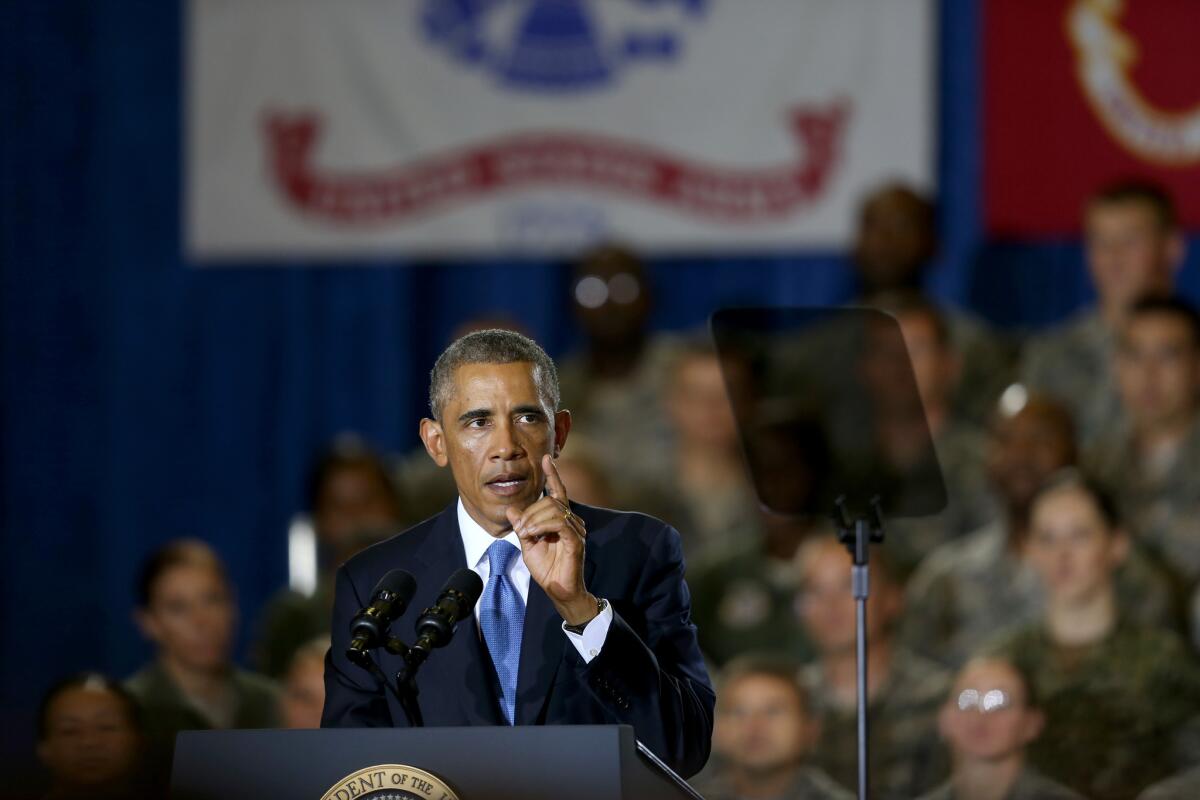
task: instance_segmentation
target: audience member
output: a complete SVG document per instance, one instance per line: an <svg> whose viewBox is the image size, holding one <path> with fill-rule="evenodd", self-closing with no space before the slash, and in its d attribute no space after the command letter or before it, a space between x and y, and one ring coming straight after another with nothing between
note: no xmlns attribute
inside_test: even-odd
<svg viewBox="0 0 1200 800"><path fill-rule="evenodd" d="M727 665L720 679L713 740L713 766L696 782L698 790L709 800L849 800L854 797L809 761L809 754L819 734L819 724L813 715L808 694L797 681L794 661L764 656L747 655Z"/></svg>
<svg viewBox="0 0 1200 800"><path fill-rule="evenodd" d="M642 261L630 250L611 244L585 252L573 267L572 296L574 312L586 338L581 352L557 360L563 407L571 411L573 431L594 441L601 464L619 492L630 488L641 474L662 474L670 434L661 401L668 364L672 359L673 346L671 338L651 334L647 325L652 307L651 291Z"/></svg>
<svg viewBox="0 0 1200 800"><path fill-rule="evenodd" d="M920 559L942 543L964 536L997 516L983 469L984 434L976 425L962 418L951 404L963 361L954 349L946 319L942 311L921 296L910 292L880 295L876 304L897 319L922 406L917 415L894 414L886 419L881 431L884 452L904 451L910 441L923 440L926 427L931 435L946 489L946 508L940 513L922 518L891 520L885 546L903 575L911 572ZM905 353L892 353L886 345L871 346L872 362L891 361L872 368L873 381L881 384L880 392L897 395L894 371L903 364Z"/></svg>
<svg viewBox="0 0 1200 800"><path fill-rule="evenodd" d="M296 651L283 680L280 705L282 727L290 729L312 729L319 728L325 698L324 675L325 656L330 647L330 637L322 636L314 639Z"/></svg>
<svg viewBox="0 0 1200 800"><path fill-rule="evenodd" d="M192 539L172 542L154 553L143 566L138 589L137 623L146 637L157 647L156 659L125 682L127 689L139 700L153 769L163 778L168 772L176 733L182 730L274 727L278 720L278 694L276 686L266 679L236 668L231 657L237 613L233 592L218 556L206 544Z"/></svg>
<svg viewBox="0 0 1200 800"><path fill-rule="evenodd" d="M929 554L909 582L907 611L902 628L902 640L919 653L950 666L959 666L980 647L1007 629L1035 621L1041 614L1045 596L1039 579L1022 557L1028 532L1030 503L1038 488L1056 472L1075 463L1076 448L1072 422L1064 406L1045 397L1020 397L1020 391L1014 388L1012 406L1001 404L994 416L987 447L986 468L995 493L1004 508L1000 517L960 540L943 545ZM1118 569L1116 580L1119 603L1133 619L1148 624L1174 624L1168 579L1137 547Z"/></svg>
<svg viewBox="0 0 1200 800"><path fill-rule="evenodd" d="M1127 521L1136 540L1143 544L1189 588L1200 581L1200 424L1200 317L1192 306L1177 298L1147 298L1130 307L1118 341L1115 365L1117 381L1127 426L1103 436L1089 459L1090 469L1117 499L1123 520Z"/></svg>
<svg viewBox="0 0 1200 800"><path fill-rule="evenodd" d="M873 798L910 799L936 786L946 775L947 761L935 734L937 710L945 696L950 678L942 668L908 651L896 642L892 628L902 610L903 590L893 579L885 559L877 551L871 561L871 586L867 603L868 677L868 709L870 716L870 782ZM848 550L833 536L808 540L800 546L796 561L801 584L797 598L802 622L818 653L817 659L802 669L802 681L813 701L813 710L821 724L821 734L814 748L812 761L846 788L857 787L857 711L856 606L851 587L851 559Z"/></svg>
<svg viewBox="0 0 1200 800"><path fill-rule="evenodd" d="M950 779L937 789L923 796L920 800L1080 800L1079 795L1037 773L1027 763L1026 748L1042 731L1045 720L1027 681L1011 663L1001 659L980 658L969 662L960 672L939 714L938 725L941 736L952 750L954 766Z"/></svg>
<svg viewBox="0 0 1200 800"><path fill-rule="evenodd" d="M597 448L595 444L581 435L576 435L573 431L568 444L554 461L560 477L573 500L589 505L606 508L616 508L622 504L614 490L612 483L597 454Z"/></svg>
<svg viewBox="0 0 1200 800"><path fill-rule="evenodd" d="M1047 717L1045 732L1030 748L1031 763L1042 772L1094 800L1126 799L1177 769L1182 734L1200 709L1200 671L1181 641L1172 633L1136 624L1120 612L1112 574L1129 550L1129 539L1121 527L1112 501L1097 485L1072 472L1056 478L1040 490L1032 501L1028 559L1045 585L1048 601L1042 619L1005 637L995 648L1027 675Z"/></svg>
<svg viewBox="0 0 1200 800"><path fill-rule="evenodd" d="M877 307L888 294L898 292L923 294L926 274L937 249L936 215L932 202L913 188L901 183L887 183L869 194L861 205L852 261L858 283L856 304ZM962 368L953 388L954 405L957 415L976 421L982 420L1012 376L1012 350L981 320L961 311L945 311L946 323L954 350L962 355Z"/></svg>
<svg viewBox="0 0 1200 800"><path fill-rule="evenodd" d="M296 650L316 636L328 635L332 609L333 574L338 566L360 550L402 529L405 522L403 503L387 466L382 458L356 437L341 437L317 459L309 479L308 504L318 544L318 580L315 591L310 596L286 587L271 598L262 614L255 650L256 665L266 675L277 678L287 669Z"/></svg>
<svg viewBox="0 0 1200 800"><path fill-rule="evenodd" d="M87 673L61 681L49 690L42 702L38 722L38 757L51 773L51 785L45 800L131 800L151 797L151 790L145 783L141 768L143 744L139 710L136 701L124 688L102 675Z"/></svg>
<svg viewBox="0 0 1200 800"><path fill-rule="evenodd" d="M630 494L630 507L662 519L680 531L684 555L691 562L731 548L757 545L762 535L759 522L758 503L751 486L735 420L725 388L720 360L710 344L699 339L683 344L667 373L666 399L674 440L658 473L646 476Z"/></svg>
<svg viewBox="0 0 1200 800"><path fill-rule="evenodd" d="M1081 443L1089 447L1121 419L1112 363L1116 337L1132 304L1147 295L1162 296L1170 294L1174 276L1182 262L1184 245L1172 199L1159 187L1139 180L1110 185L1093 195L1086 204L1083 221L1087 265L1097 294L1097 304L1082 311L1073 319L1028 341L1022 357L1022 379L1031 389L1051 395L1066 403L1077 423Z"/></svg>
<svg viewBox="0 0 1200 800"><path fill-rule="evenodd" d="M719 666L745 653L771 653L804 661L813 655L813 650L799 623L795 607L796 578L794 560L797 549L807 538L830 535L830 524L825 520L762 513L764 539L739 547L732 547L715 553L688 566L687 582L692 593L692 610L701 648L707 658Z"/></svg>

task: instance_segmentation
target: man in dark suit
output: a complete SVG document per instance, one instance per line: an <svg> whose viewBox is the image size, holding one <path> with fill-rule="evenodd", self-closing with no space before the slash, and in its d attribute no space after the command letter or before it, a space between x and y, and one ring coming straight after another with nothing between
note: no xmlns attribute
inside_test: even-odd
<svg viewBox="0 0 1200 800"><path fill-rule="evenodd" d="M570 431L570 413L560 409L555 365L538 345L520 334L495 330L472 333L456 341L439 357L431 376L430 403L434 418L422 420L420 432L427 451L439 467L450 466L460 499L435 517L354 557L339 569L336 581L332 647L327 660L323 727L404 726L407 720L398 701L366 671L346 659L351 618L366 604L377 581L392 568L405 568L419 578L420 589L393 631L410 630L418 613L433 603L446 577L465 566L477 571L486 584L473 615L464 620L448 646L433 653L416 680L425 725L586 724L631 724L640 740L685 777L699 772L709 755L715 698L697 643L677 531L651 517L572 504L553 464ZM378 650L374 656L385 675L394 676L402 665L399 658Z"/></svg>

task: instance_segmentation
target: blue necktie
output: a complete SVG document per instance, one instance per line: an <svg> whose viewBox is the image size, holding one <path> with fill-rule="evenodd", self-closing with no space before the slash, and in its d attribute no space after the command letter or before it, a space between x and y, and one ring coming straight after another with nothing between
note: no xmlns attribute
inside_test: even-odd
<svg viewBox="0 0 1200 800"><path fill-rule="evenodd" d="M525 605L508 574L509 565L520 552L519 548L504 540L497 540L488 547L489 574L480 609L480 620L483 635L495 667L501 693L501 708L509 724L514 725L518 667L525 609Z"/></svg>

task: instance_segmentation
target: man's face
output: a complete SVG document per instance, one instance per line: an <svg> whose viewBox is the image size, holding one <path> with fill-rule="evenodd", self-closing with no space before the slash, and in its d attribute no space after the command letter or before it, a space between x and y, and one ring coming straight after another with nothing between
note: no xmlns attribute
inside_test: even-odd
<svg viewBox="0 0 1200 800"><path fill-rule="evenodd" d="M1177 237L1163 229L1151 208L1146 203L1130 202L1091 205L1085 215L1085 242L1088 265L1102 305L1106 307L1124 309L1145 295L1170 293L1180 245Z"/></svg>
<svg viewBox="0 0 1200 800"><path fill-rule="evenodd" d="M61 782L78 787L103 785L130 775L139 751L140 739L127 710L120 699L105 689L85 686L64 691L56 697L47 711L45 738L39 743L38 752L41 759Z"/></svg>
<svg viewBox="0 0 1200 800"><path fill-rule="evenodd" d="M207 565L185 563L166 569L155 582L148 607L139 612L142 628L167 657L194 670L211 671L221 669L229 663L237 617L236 609L229 586L216 570Z"/></svg>
<svg viewBox="0 0 1200 800"><path fill-rule="evenodd" d="M925 210L919 201L909 193L898 189L885 189L873 195L863 204L854 251L854 260L865 291L870 293L905 287L915 283L922 267L933 253L934 241Z"/></svg>
<svg viewBox="0 0 1200 800"><path fill-rule="evenodd" d="M1077 487L1068 486L1041 495L1032 508L1030 536L1025 548L1026 557L1052 598L1069 603L1083 603L1111 584L1111 575L1127 553L1127 540L1123 534L1110 528L1089 493Z"/></svg>
<svg viewBox="0 0 1200 800"><path fill-rule="evenodd" d="M521 512L540 497L545 482L540 463L544 454L556 455L565 442L571 421L568 411L554 413L538 391L533 364L518 362L507 364L465 364L454 373L454 389L441 412L441 419L422 421L421 434L427 450L437 465L450 467L462 502L473 519L495 536L511 528L505 512L510 507Z"/></svg>
<svg viewBox="0 0 1200 800"><path fill-rule="evenodd" d="M939 727L941 734L957 757L969 761L999 761L1018 753L1040 733L1044 720L1040 713L1028 707L1023 681L1010 665L997 661L977 661L968 665L956 680L949 698L939 714ZM971 704L970 700L985 701L983 705L989 710L981 710L978 702ZM965 691L967 701L959 705Z"/></svg>
<svg viewBox="0 0 1200 800"><path fill-rule="evenodd" d="M735 449L738 443L736 424L726 391L720 364L716 356L688 356L675 369L667 403L670 416L681 443L714 449Z"/></svg>
<svg viewBox="0 0 1200 800"><path fill-rule="evenodd" d="M1138 314L1128 322L1118 347L1115 364L1118 383L1124 407L1136 429L1146 429L1190 419L1195 409L1200 386L1200 348L1194 340L1190 326L1185 320L1168 313Z"/></svg>
<svg viewBox="0 0 1200 800"><path fill-rule="evenodd" d="M722 754L736 767L754 773L769 773L799 763L813 742L814 726L796 691L780 678L772 675L749 674L736 679L722 690L718 706L715 738L720 742Z"/></svg>
<svg viewBox="0 0 1200 800"><path fill-rule="evenodd" d="M800 583L797 598L799 615L808 634L822 655L828 656L853 652L856 646L856 606L852 591L851 574L852 561L847 550L836 540L829 538L803 545L797 555ZM867 603L868 638L876 642L886 631L900 609L899 593L881 570L875 570Z"/></svg>
<svg viewBox="0 0 1200 800"><path fill-rule="evenodd" d="M1069 432L1063 429L1054 415L1035 404L1030 404L1014 415L998 419L992 427L986 459L988 473L993 484L1010 508L1025 509L1038 488L1055 472L1069 465L1072 459L1072 445Z"/></svg>
<svg viewBox="0 0 1200 800"><path fill-rule="evenodd" d="M374 472L364 465L347 465L333 471L320 490L315 511L316 530L322 541L340 554L366 543L368 536L387 535L396 531L399 524L399 514L393 497Z"/></svg>

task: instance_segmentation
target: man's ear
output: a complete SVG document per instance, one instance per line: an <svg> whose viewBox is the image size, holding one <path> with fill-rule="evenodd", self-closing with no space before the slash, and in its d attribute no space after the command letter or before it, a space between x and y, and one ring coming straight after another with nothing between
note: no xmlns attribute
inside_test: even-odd
<svg viewBox="0 0 1200 800"><path fill-rule="evenodd" d="M419 430L420 437L428 454L438 467L445 467L448 463L448 458L444 433L441 425L438 421L428 418L423 418L420 423Z"/></svg>
<svg viewBox="0 0 1200 800"><path fill-rule="evenodd" d="M558 457L564 446L571 427L571 416L569 410L564 409L555 413L554 418L554 433L555 437L554 446L552 454L554 458Z"/></svg>
<svg viewBox="0 0 1200 800"><path fill-rule="evenodd" d="M1130 553L1132 546L1132 540L1128 533L1122 528L1112 531L1111 552L1112 559L1114 566L1120 565L1126 560Z"/></svg>

